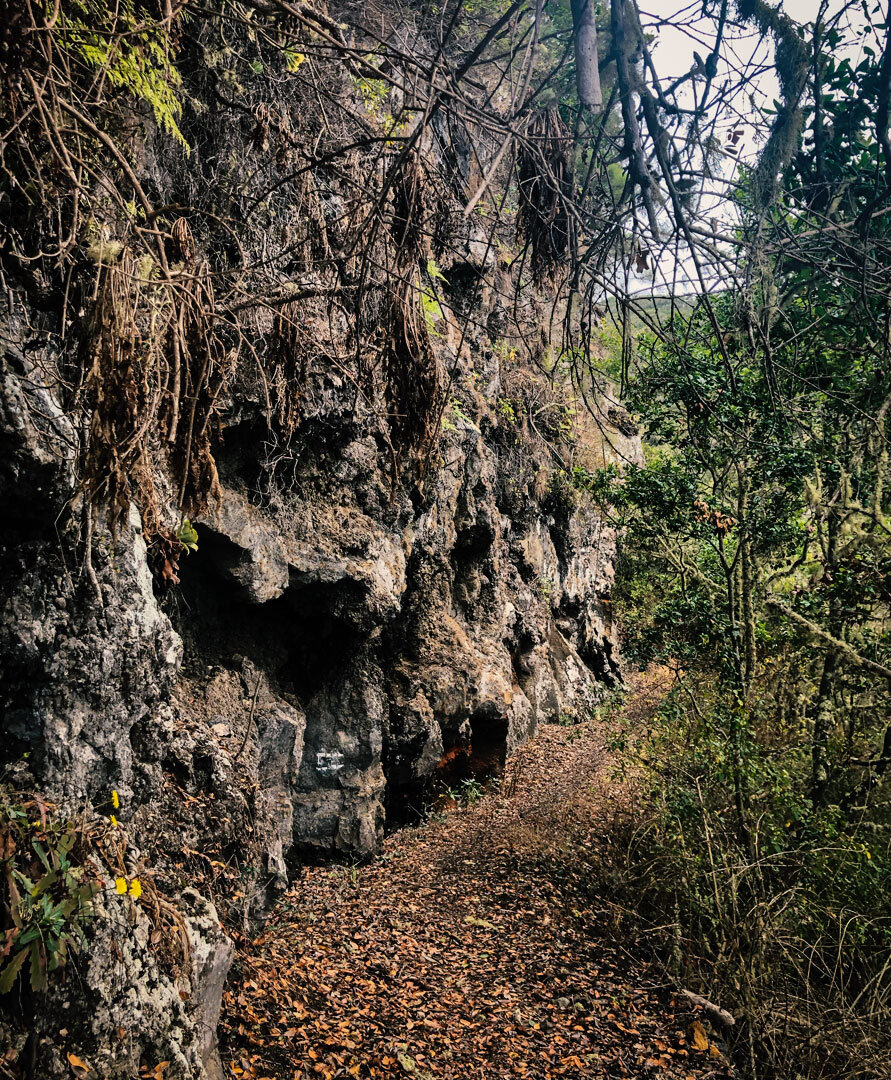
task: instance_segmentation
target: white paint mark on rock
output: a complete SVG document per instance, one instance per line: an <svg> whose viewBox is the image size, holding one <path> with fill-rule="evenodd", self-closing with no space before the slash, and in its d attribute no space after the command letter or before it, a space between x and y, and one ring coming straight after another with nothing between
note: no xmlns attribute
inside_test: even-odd
<svg viewBox="0 0 891 1080"><path fill-rule="evenodd" d="M317 751L316 758L316 770L322 774L332 774L341 770L344 766L344 755L338 751Z"/></svg>

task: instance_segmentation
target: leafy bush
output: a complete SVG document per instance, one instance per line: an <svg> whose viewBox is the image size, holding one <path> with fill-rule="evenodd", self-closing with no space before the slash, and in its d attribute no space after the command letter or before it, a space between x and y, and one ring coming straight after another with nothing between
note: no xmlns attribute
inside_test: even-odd
<svg viewBox="0 0 891 1080"><path fill-rule="evenodd" d="M891 638L886 617L887 568L891 563L886 443L888 438L884 341L862 329L855 363L850 359L850 326L862 299L804 280L824 320L819 333L806 332L810 315L792 308L772 339L771 368L738 332L738 311L732 296L712 301L719 336L702 305L666 340L645 342L629 388L648 440L644 465L596 472L585 486L622 534L623 561L615 595L626 657L640 665L664 665L673 685L636 741L648 818L629 838L624 859L614 867L617 889L679 980L739 1014L733 1037L737 1063L758 1080L830 1080L887 1075L891 1018L891 805L886 797L891 738L888 718Z"/></svg>

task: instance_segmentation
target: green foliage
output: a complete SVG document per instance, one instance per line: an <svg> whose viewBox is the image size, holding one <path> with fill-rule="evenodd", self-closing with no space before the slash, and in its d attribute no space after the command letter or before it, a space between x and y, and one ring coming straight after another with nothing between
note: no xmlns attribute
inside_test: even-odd
<svg viewBox="0 0 891 1080"><path fill-rule="evenodd" d="M730 1008L742 1021L732 1035L744 1061L752 1045L769 1076L850 1076L865 1050L847 1036L863 1004L878 1017L891 987L883 965L891 947L891 855L887 841L833 807L814 807L803 782L811 759L805 739L770 743L768 731L751 716L741 744L745 786L753 793L752 854L740 843L734 803L734 763L727 734L732 721L717 684L697 680L693 703L689 679L669 692L643 728L638 724L614 725L612 744L621 748L625 765L633 764L643 784L642 802L648 808L615 868L611 886L661 944L660 954L677 978ZM802 1040L801 1011L832 1018L826 1022L822 1052L810 1062ZM881 1042L868 1050L881 1056Z"/></svg>
<svg viewBox="0 0 891 1080"><path fill-rule="evenodd" d="M441 336L435 328L437 323L442 320L443 314L441 306L435 295L429 290L425 289L420 292L419 296L422 314L429 334L435 337Z"/></svg>
<svg viewBox="0 0 891 1080"><path fill-rule="evenodd" d="M401 136L407 131L408 121L393 115L389 108L390 84L386 79L366 76L350 75L351 81L361 97L365 111L382 129L387 136ZM379 55L367 54L366 59L370 69L382 59Z"/></svg>
<svg viewBox="0 0 891 1080"><path fill-rule="evenodd" d="M443 793L446 797L464 805L473 805L481 799L485 793L485 788L479 780L473 777L466 777L453 786L445 788Z"/></svg>
<svg viewBox="0 0 891 1080"><path fill-rule="evenodd" d="M763 244L751 253L751 285L679 311L663 337L639 334L627 395L645 434L645 464L572 476L620 530L623 555L615 595L626 657L641 665L661 665L669 690L645 725L625 727L615 737L634 762L652 815L630 840L617 877L680 979L742 1014L733 1036L741 1061L754 1064L760 1077L878 1076L886 1066L891 932L891 804L888 799L889 709L891 540L889 481L889 231L884 215L866 221L876 199L876 177L884 168L872 128L879 101L880 65L867 54L861 62L826 56L820 162L813 144L792 160ZM748 177L739 208L744 220L756 210Z"/></svg>
<svg viewBox="0 0 891 1080"><path fill-rule="evenodd" d="M593 471L583 464L574 464L568 474L571 485L577 491L592 494L598 491L598 477L606 475L612 476L617 474L614 466L601 470Z"/></svg>
<svg viewBox="0 0 891 1080"><path fill-rule="evenodd" d="M447 284L447 280L435 260L432 257L427 260L426 271L428 278L432 281L441 281Z"/></svg>
<svg viewBox="0 0 891 1080"><path fill-rule="evenodd" d="M435 326L444 319L444 312L435 291L435 283L447 281L433 258L429 258L427 263L426 272L429 284L420 290L419 297L422 312L428 333L433 337L442 337Z"/></svg>
<svg viewBox="0 0 891 1080"><path fill-rule="evenodd" d="M466 411L463 404L459 398L453 397L450 401L450 406L451 412L456 420L472 427L476 427L471 417Z"/></svg>
<svg viewBox="0 0 891 1080"><path fill-rule="evenodd" d="M5 941L0 949L0 994L9 992L27 964L32 990L46 990L49 976L64 966L71 951L76 951L84 944L84 925L91 912L91 901L102 886L90 868L74 856L80 838L75 824L50 814L45 804L36 799L18 802L6 793L0 795L0 847L3 857L3 883L4 902L9 924L5 928Z"/></svg>
<svg viewBox="0 0 891 1080"><path fill-rule="evenodd" d="M832 807L815 807L806 792L809 752L805 738L774 732L758 709L769 705L768 694L748 711L740 745L746 787L751 793L751 851L740 839L735 802L733 754L729 731L735 721L717 678L692 677L679 667L651 669L626 712L608 719L608 746L621 753L622 775L633 775L642 808L623 834L613 836L614 858L608 861L600 887L609 889L622 914L618 934L655 944L660 959L680 984L698 991L733 1012L738 1022L726 1035L741 1076L827 1080L856 1075L879 1078L889 1049L884 1017L891 981L884 964L891 949L891 864L887 841ZM810 1040L815 1022L822 1034L816 1048Z"/></svg>
<svg viewBox="0 0 891 1080"><path fill-rule="evenodd" d="M122 89L149 105L160 128L178 141L188 153L189 148L177 122L182 110L178 95L182 81L171 60L170 28L153 20L136 0L126 0L113 8L98 0L69 0L61 7L56 27L57 41L61 48L75 54L89 66L101 72L111 85Z"/></svg>
<svg viewBox="0 0 891 1080"><path fill-rule="evenodd" d="M189 518L185 518L179 527L176 532L176 539L181 543L183 547L190 551L198 551L198 536L197 532L192 525Z"/></svg>
<svg viewBox="0 0 891 1080"><path fill-rule="evenodd" d="M882 404L880 343L864 342L863 353L852 361L849 341L837 337L842 328L823 307L824 332L803 342L796 332L797 310L790 312L790 348L774 344L774 362L789 374L784 380L734 344L734 309L728 297L715 306L731 346L729 368L702 308L696 310L683 331L683 346L650 340L631 388L633 406L642 419L650 446L645 466L574 475L574 482L588 490L624 530L629 647L641 663L674 658L717 665L727 687L752 681L741 665L742 637L767 650L780 629L765 604L779 592L810 619L844 621L857 641L879 658L891 647L868 632L890 554L886 533L856 524L861 506L873 504L878 493L875 450L870 448L872 417ZM744 602L754 607L748 622L741 615ZM785 408L775 405L781 391ZM744 562L749 577L740 579Z"/></svg>
<svg viewBox="0 0 891 1080"><path fill-rule="evenodd" d="M385 80L362 76L352 76L353 82L360 94L366 111L374 119L382 122L388 119L392 119L386 109L386 104L389 93L389 85Z"/></svg>
<svg viewBox="0 0 891 1080"><path fill-rule="evenodd" d="M535 579L535 587L541 598L548 602L550 601L554 591L555 586L553 580L546 576L540 576Z"/></svg>

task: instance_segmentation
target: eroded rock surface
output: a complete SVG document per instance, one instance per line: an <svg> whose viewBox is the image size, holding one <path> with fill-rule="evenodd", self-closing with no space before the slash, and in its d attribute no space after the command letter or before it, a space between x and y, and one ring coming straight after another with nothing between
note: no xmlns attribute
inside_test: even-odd
<svg viewBox="0 0 891 1080"><path fill-rule="evenodd" d="M10 287L0 362L0 753L10 787L39 793L85 821L117 817L124 841L121 867L96 854L105 884L84 956L40 1006L31 995L4 1007L0 1035L14 1061L30 1061L31 1076L68 1077L67 1052L88 1059L100 1077L129 1077L169 1059L173 1078L218 1077L213 1032L235 932L250 933L307 860L370 857L387 829L415 821L442 788L497 774L512 750L542 722L582 715L619 676L609 602L616 540L573 481L558 447L586 445L568 398L502 340L513 288L491 245L452 191L441 190L437 215L441 326L430 339L441 388L434 434L422 448L396 446L386 423L386 387L363 390L330 356L353 354L346 319L317 299L298 310L303 354L287 388L288 424L270 416L268 389L249 362L222 394L213 418L219 485L194 517L198 550L171 557L171 536L185 515L171 468L158 466L140 482L151 487L153 516L145 523L136 507L150 502L134 481L130 511L111 530L98 498L91 511L82 480L84 405L74 394L68 340L24 286ZM202 104L192 123L241 192L240 162L255 136L217 117L218 93L237 93L223 77L228 56L194 43L182 97ZM192 162L135 123L131 158L159 205L188 206L209 198L200 154ZM345 193L335 175L318 179L316 241L334 255L350 246ZM171 918L113 890L116 873L144 877L180 916L189 956L163 955ZM597 465L638 453L628 415L603 411ZM244 243L259 265L304 212L296 205ZM522 317L545 358L554 320L545 298ZM271 348L274 314L262 309L249 328L257 355ZM276 105L297 131L313 126L297 101ZM433 175L445 166L442 145L431 138L422 145ZM470 150L454 135L459 168L469 169ZM346 80L337 92L361 105Z"/></svg>
<svg viewBox="0 0 891 1080"><path fill-rule="evenodd" d="M499 417L481 394L467 399L467 416L442 433L438 462L418 489L391 483L385 451L366 434L319 455L312 426L294 436L289 490L253 492L248 481L255 463L238 451L221 456L222 495L197 522L198 550L180 559L178 587L164 589L152 578L138 514L114 537L96 520L92 559L99 595L81 564L69 566L53 529L50 509L77 499L70 470L46 437L23 421L22 403L30 392L50 401L50 389L28 390L12 363L3 380L9 440L15 439L14 472L7 471L2 498L12 500L26 476L40 477L44 512L23 535L20 519L3 524L2 685L5 759L19 782L72 806L86 802L105 812L112 789L122 798L120 818L160 874L176 880L177 852L217 851L247 867L241 919L258 919L305 859L373 854L385 828L412 821L440 787L497 773L507 754L542 722L584 712L617 676L608 602L615 539L594 512L547 487L511 490L504 443L535 473L547 468L545 451ZM232 946L207 906L188 921L197 988L183 1001L180 979L153 959L143 918L119 927L97 918L86 976L93 1002L81 1021L102 1053L103 1076L123 1076L156 1051L188 1076L214 1076L212 1029ZM482 344L465 362L499 390L499 364ZM58 1045L48 1040L41 1057L48 1076L65 1069ZM195 811L179 833L169 816L183 798ZM131 1053L111 1032L136 1024L141 1031ZM76 1030L77 1009L56 1000Z"/></svg>

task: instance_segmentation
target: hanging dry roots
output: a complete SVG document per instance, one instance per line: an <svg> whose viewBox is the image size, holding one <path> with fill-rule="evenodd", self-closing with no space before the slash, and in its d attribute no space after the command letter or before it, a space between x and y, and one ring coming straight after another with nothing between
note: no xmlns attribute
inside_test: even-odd
<svg viewBox="0 0 891 1080"><path fill-rule="evenodd" d="M147 458L147 437L159 405L159 390L150 370L152 366L137 325L137 313L141 291L135 265L129 252L125 250L115 266L102 266L88 327L83 394L88 420L82 485L91 503L106 505L110 524L114 529L125 519L136 490L142 501L152 501L151 472Z"/></svg>
<svg viewBox="0 0 891 1080"><path fill-rule="evenodd" d="M427 220L425 190L426 179L420 157L412 150L401 162L396 169L392 184L393 198L391 231L396 245L398 262L409 264L419 258L430 256L430 238Z"/></svg>
<svg viewBox="0 0 891 1080"><path fill-rule="evenodd" d="M439 393L438 369L422 304L423 292L420 269L430 256L430 240L426 227L423 167L418 156L413 150L398 165L392 183L393 197L391 231L396 247L395 264L389 287L390 296L384 359L389 425L396 444L418 450L428 441L438 415Z"/></svg>
<svg viewBox="0 0 891 1080"><path fill-rule="evenodd" d="M170 410L167 440L172 449L171 461L174 475L179 481L178 503L182 510L194 514L200 512L210 499L219 497L219 482L212 451L212 425L219 399L231 379L237 357L235 351L225 354L215 331L215 299L211 276L206 262L194 263L194 244L187 223L181 218L173 227L174 239L184 264L181 280L176 283L174 303L175 317L171 322L170 341L173 368L168 381Z"/></svg>
<svg viewBox="0 0 891 1080"><path fill-rule="evenodd" d="M386 390L390 428L398 443L416 449L421 448L430 438L439 410L439 374L422 305L422 287L419 270L415 268L394 290L392 294L385 359Z"/></svg>
<svg viewBox="0 0 891 1080"><path fill-rule="evenodd" d="M81 400L87 416L82 487L92 504L105 506L112 529L117 529L126 517L132 500L139 507L147 534L154 535L161 527L153 476L169 467L176 481L179 507L185 512L197 513L220 489L211 447L212 425L218 400L232 374L235 354L225 354L214 331L214 293L206 262L196 264L194 239L185 218L177 220L171 229L171 253L177 261L166 277L159 277L157 265L148 260L137 265L126 247L113 265L102 265L84 340Z"/></svg>
<svg viewBox="0 0 891 1080"><path fill-rule="evenodd" d="M305 383L307 346L304 340L304 321L300 315L301 304L292 301L278 312L274 320L267 353L270 391L276 419L285 434L292 434L299 422L301 394Z"/></svg>
<svg viewBox="0 0 891 1080"><path fill-rule="evenodd" d="M569 243L569 220L566 208L571 195L570 134L556 109L537 111L530 121L518 154L518 177L519 199L518 232L529 248L533 274L538 281L551 274L566 261Z"/></svg>

